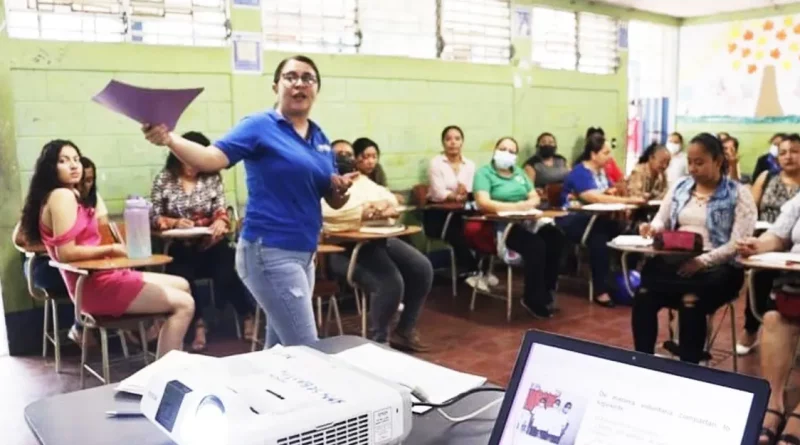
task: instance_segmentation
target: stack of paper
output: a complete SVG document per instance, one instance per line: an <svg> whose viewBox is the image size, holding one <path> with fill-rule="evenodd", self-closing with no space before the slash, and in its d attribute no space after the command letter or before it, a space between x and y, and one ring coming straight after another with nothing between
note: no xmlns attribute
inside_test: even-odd
<svg viewBox="0 0 800 445"><path fill-rule="evenodd" d="M660 200L651 200L647 202L649 206L660 207L660 206L662 203L662 201Z"/></svg>
<svg viewBox="0 0 800 445"><path fill-rule="evenodd" d="M418 359L409 355L389 350L373 344L366 344L335 354L336 358L358 368L385 379L410 388L418 389L428 398L428 402L435 403L442 403L464 392L481 386L486 382L486 378L456 371ZM426 413L430 408L424 407L416 407L414 413ZM414 397L415 403L420 401Z"/></svg>
<svg viewBox="0 0 800 445"><path fill-rule="evenodd" d="M529 210L524 210L504 211L500 211L496 214L501 217L520 216L535 216L544 213L540 210L536 209L531 209Z"/></svg>
<svg viewBox="0 0 800 445"><path fill-rule="evenodd" d="M800 264L800 253L782 252L770 252L768 253L760 254L750 257L751 260L766 263L785 266L788 263L796 263Z"/></svg>
<svg viewBox="0 0 800 445"><path fill-rule="evenodd" d="M772 224L766 221L757 221L755 227L756 230L769 230L772 226Z"/></svg>
<svg viewBox="0 0 800 445"><path fill-rule="evenodd" d="M210 235L213 233L209 227L192 227L190 228L186 228L172 229L161 232L161 235L165 237L180 238L189 238Z"/></svg>
<svg viewBox="0 0 800 445"><path fill-rule="evenodd" d="M173 350L168 353L156 361L119 383L114 390L134 394L143 395L151 378L156 375L166 371L178 371L194 367L200 365L205 365L218 359L214 357L196 354L192 354L177 350Z"/></svg>
<svg viewBox="0 0 800 445"><path fill-rule="evenodd" d="M612 240L612 244L619 246L638 247L647 247L651 246L653 242L653 238L647 238L637 235L620 235Z"/></svg>
<svg viewBox="0 0 800 445"><path fill-rule="evenodd" d="M397 233L401 232L405 230L405 225L395 225L393 226L374 226L362 227L358 230L362 233L374 234L385 235Z"/></svg>
<svg viewBox="0 0 800 445"><path fill-rule="evenodd" d="M596 203L592 204L585 205L581 207L583 210L594 211L621 211L634 208L636 207L628 204L614 203Z"/></svg>

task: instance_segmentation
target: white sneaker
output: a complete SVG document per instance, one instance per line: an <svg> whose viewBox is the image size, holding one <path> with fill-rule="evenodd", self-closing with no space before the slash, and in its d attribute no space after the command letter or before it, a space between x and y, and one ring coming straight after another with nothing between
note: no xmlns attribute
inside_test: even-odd
<svg viewBox="0 0 800 445"><path fill-rule="evenodd" d="M491 273L485 275L485 280L487 284L491 287L493 287L498 286L500 281L499 278L495 275Z"/></svg>
<svg viewBox="0 0 800 445"><path fill-rule="evenodd" d="M476 288L480 291L485 292L489 292L489 287L486 279L482 276L472 276L465 279L465 282L471 287Z"/></svg>
<svg viewBox="0 0 800 445"><path fill-rule="evenodd" d="M737 356L744 356L749 354L759 345L759 341L757 339L752 345L748 346L742 344L737 342L736 346L735 347L735 351Z"/></svg>

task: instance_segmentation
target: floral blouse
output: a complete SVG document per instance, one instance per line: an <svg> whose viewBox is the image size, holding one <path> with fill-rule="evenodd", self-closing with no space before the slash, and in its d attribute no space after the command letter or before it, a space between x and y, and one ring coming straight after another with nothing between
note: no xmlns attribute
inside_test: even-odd
<svg viewBox="0 0 800 445"><path fill-rule="evenodd" d="M151 223L156 229L160 218L166 218L175 222L180 219L188 219L193 221L196 226L210 226L216 219L222 219L229 223L221 175L202 175L198 177L197 182L191 193L186 193L179 179L166 170L162 170L155 179L152 187L151 196L152 209L151 214Z"/></svg>
<svg viewBox="0 0 800 445"><path fill-rule="evenodd" d="M644 164L638 164L631 173L627 181L627 186L630 196L641 197L649 200L651 199L658 200L663 199L667 192L667 179L664 173L655 175L646 163Z"/></svg>

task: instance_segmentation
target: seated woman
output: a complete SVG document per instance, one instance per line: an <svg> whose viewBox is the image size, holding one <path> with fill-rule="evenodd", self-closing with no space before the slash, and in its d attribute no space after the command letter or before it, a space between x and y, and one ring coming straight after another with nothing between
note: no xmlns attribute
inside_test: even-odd
<svg viewBox="0 0 800 445"><path fill-rule="evenodd" d="M428 170L429 185L428 200L434 203L450 202L457 203L465 203L472 192L473 181L475 174L475 164L461 154L464 138L462 130L457 126L447 126L442 133L441 140L444 150L443 154L437 155L431 160ZM448 231L444 234L444 238L453 248L458 267L464 272L470 273L477 271L477 262L464 237L464 223L462 215L454 214L448 226ZM423 215L425 228L429 237L439 238L450 211L446 210L426 209Z"/></svg>
<svg viewBox="0 0 800 445"><path fill-rule="evenodd" d="M522 258L524 265L524 294L520 304L533 316L539 318L548 318L552 316L551 306L554 300L554 293L557 283L564 238L561 232L552 224L541 226L535 232L522 225L514 224L510 230L506 239L506 247L519 254ZM514 138L504 137L497 141L492 162L480 168L476 173L473 185L477 207L484 213L492 213L517 210L521 211L534 209L539 205L540 199L530 180L516 164L518 145Z"/></svg>
<svg viewBox="0 0 800 445"><path fill-rule="evenodd" d="M613 157L610 156L603 168L610 185L614 186L620 183L623 185L625 184L620 182L624 179L624 175ZM586 133L585 139L587 141L594 136L597 136L605 138L605 131L600 127L590 127ZM610 149L615 148L615 139L611 139L609 146Z"/></svg>
<svg viewBox="0 0 800 445"><path fill-rule="evenodd" d="M371 296L369 307L369 338L380 343L388 342L394 348L407 351L424 352L430 349L421 342L416 330L417 321L432 285L433 269L429 259L412 246L396 238L368 242L360 251L352 278L364 292ZM392 219L398 217L396 197L386 188L378 185L365 175L358 175L353 181L346 204L338 209L333 209L323 199L322 206L324 231L331 232L357 230L366 222ZM344 174L356 171L353 149L345 144L337 144L336 156L339 173ZM328 255L328 265L332 273L346 279L351 253ZM396 327L389 337L389 325L401 302L405 305Z"/></svg>
<svg viewBox="0 0 800 445"><path fill-rule="evenodd" d="M721 142L711 134L702 133L691 140L687 153L690 176L679 181L667 195L652 223L640 225L640 235L650 237L666 230L678 230L700 234L706 253L688 258L680 256L656 256L646 262L641 273L641 285L634 299L632 315L633 338L636 350L653 354L658 332L658 311L666 306L679 311L679 355L681 360L697 364L703 358L707 332L707 316L738 296L744 277L743 270L735 265L736 241L751 235L755 226L757 210L751 194L748 189L727 176L727 165Z"/></svg>
<svg viewBox="0 0 800 445"><path fill-rule="evenodd" d="M43 242L52 259L64 263L113 257L124 257L128 254L122 244L102 245L95 210L97 203L96 193L81 198L79 187L83 174L80 151L71 141L54 140L45 145L37 161L23 210L21 227L26 240L31 243ZM85 280L82 292L82 310L88 314L118 317L125 314L171 313L161 329L157 351L159 357L171 350L182 349L183 338L193 315L194 305L187 282L179 277L124 269L93 273ZM74 300L78 275L73 273L61 271L70 295Z"/></svg>
<svg viewBox="0 0 800 445"><path fill-rule="evenodd" d="M800 276L795 272L781 272L771 286L773 294L766 300L760 349L761 363L761 374L769 383L771 390L767 412L765 416L759 444L800 444L800 405L794 406L790 411L786 405L786 390L790 375L795 362L796 346L800 337L800 311L798 305L800 301ZM782 211L770 229L757 238L750 237L740 240L737 244L737 253L746 258L756 254L788 250L794 253L800 253L800 195L795 195L782 207ZM756 277L767 273L762 269L757 272ZM782 433L782 437L775 438Z"/></svg>
<svg viewBox="0 0 800 445"><path fill-rule="evenodd" d="M667 176L667 183L668 188L672 186L680 179L688 175L688 170L685 150L684 149L684 140L682 134L678 132L672 132L669 137L666 146L672 157L666 174Z"/></svg>
<svg viewBox="0 0 800 445"><path fill-rule="evenodd" d="M662 200L667 191L667 182L665 172L669 166L671 158L666 146L656 143L652 143L643 153L639 159L637 165L631 173L627 180L627 191L629 196L640 197L646 200Z"/></svg>
<svg viewBox="0 0 800 445"><path fill-rule="evenodd" d="M380 186L389 188L387 177L384 170L379 162L380 158L380 148L373 140L363 137L355 140L352 145L355 154L356 164L358 171ZM399 194L394 194L400 204L404 203L405 199Z"/></svg>
<svg viewBox="0 0 800 445"><path fill-rule="evenodd" d="M555 137L550 133L545 132L539 135L536 141L536 153L525 162L524 170L537 189L542 189L548 185L563 182L570 170L570 167L567 159L557 153L557 145Z"/></svg>
<svg viewBox="0 0 800 445"><path fill-rule="evenodd" d="M604 203L644 204L645 200L639 197L616 196L618 189L612 188L605 172L605 166L611 158L611 149L603 136L596 134L588 138L582 155L565 180L561 198L561 206L569 206L571 198L576 198L581 204ZM614 303L609 295L606 283L610 265L610 250L606 244L621 232L620 224L611 218L597 217L586 240L589 252L594 302L604 307L613 307ZM580 243L591 220L592 215L577 213L570 214L556 219L556 223L573 243Z"/></svg>
<svg viewBox="0 0 800 445"><path fill-rule="evenodd" d="M759 220L774 224L781 213L782 206L796 195L800 188L800 135L792 134L785 137L780 143L777 158L779 169L775 174L766 168L756 180L752 189L753 198L759 210ZM739 336L735 351L740 355L747 355L758 345L757 336L760 327L760 323L751 310L751 301L749 297L746 301L744 332ZM763 313L770 295L773 281L779 274L771 270L765 269L754 275L755 298L758 312Z"/></svg>
<svg viewBox="0 0 800 445"><path fill-rule="evenodd" d="M722 143L729 169L728 174L730 178L740 183L749 184L751 179L741 171L739 155L738 151L739 147L739 142L737 138L729 136Z"/></svg>
<svg viewBox="0 0 800 445"><path fill-rule="evenodd" d="M195 334L191 347L193 351L200 351L206 348L206 325L203 319L203 312L208 305L209 301L198 301L199 292L194 288L196 279L211 278L218 306L229 300L243 321L245 340L251 339L254 332L252 297L235 271L235 251L227 241L226 235L231 229L225 199L221 175L217 173L208 174L199 172L180 161L174 154L169 153L165 166L155 179L151 190L152 213L152 227L156 230L205 226L210 228L212 235L200 238L177 240L170 245L169 254L174 260L166 268L167 272L185 278L193 288L195 299L195 312L194 316ZM207 147L211 143L202 133L190 132L182 136L186 139Z"/></svg>

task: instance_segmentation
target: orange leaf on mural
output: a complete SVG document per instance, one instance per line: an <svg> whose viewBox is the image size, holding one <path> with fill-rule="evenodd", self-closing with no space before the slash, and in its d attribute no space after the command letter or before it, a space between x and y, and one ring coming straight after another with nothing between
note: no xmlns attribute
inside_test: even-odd
<svg viewBox="0 0 800 445"><path fill-rule="evenodd" d="M744 40L752 40L754 36L753 32L748 30L748 31L745 32L743 36Z"/></svg>
<svg viewBox="0 0 800 445"><path fill-rule="evenodd" d="M793 31L796 34L800 34L800 24L798 24L794 26Z"/></svg>
<svg viewBox="0 0 800 445"><path fill-rule="evenodd" d="M728 48L729 53L733 53L737 48L737 44L735 43L729 43Z"/></svg>
<svg viewBox="0 0 800 445"><path fill-rule="evenodd" d="M763 29L767 31L772 30L774 27L774 22L770 21L772 20L768 20L764 22Z"/></svg>
<svg viewBox="0 0 800 445"><path fill-rule="evenodd" d="M780 50L776 48L777 49L773 49L770 53L770 56L775 59L776 59L780 58L781 52L780 54Z"/></svg>
<svg viewBox="0 0 800 445"><path fill-rule="evenodd" d="M743 48L742 51L742 57L747 57L751 54L751 50L748 48Z"/></svg>
<svg viewBox="0 0 800 445"><path fill-rule="evenodd" d="M752 74L756 72L757 68L757 66L753 64L749 64L747 70L748 74Z"/></svg>
<svg viewBox="0 0 800 445"><path fill-rule="evenodd" d="M785 30L780 30L776 35L776 37L777 39L782 41L786 39L787 37Z"/></svg>

